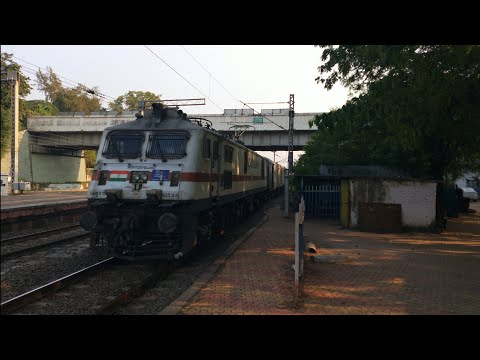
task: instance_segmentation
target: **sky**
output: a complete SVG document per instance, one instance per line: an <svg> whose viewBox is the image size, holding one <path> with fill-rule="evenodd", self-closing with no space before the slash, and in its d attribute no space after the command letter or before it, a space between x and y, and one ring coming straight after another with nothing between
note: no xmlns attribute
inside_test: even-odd
<svg viewBox="0 0 480 360"><path fill-rule="evenodd" d="M101 93L109 96L103 106L107 107L109 101L131 90L140 91L149 91L161 95L161 99L175 99L206 98L206 105L188 107L185 111L192 114L222 114L224 109L240 109L245 107L240 101L247 103L270 102L288 102L290 93L295 95L295 112L325 112L345 104L349 90L338 84L329 92L314 80L319 74L317 67L321 64L321 49L312 45L176 45L148 46L157 56L142 45L2 45L2 52L13 53L15 62L36 70L36 65L43 68L50 66L56 74L69 79L64 85L70 87L72 82L85 84L89 87L98 87ZM256 110L278 108L288 108L288 104L250 104ZM33 89L27 100L44 99L44 95L32 84ZM277 152L277 159L285 158L281 163L286 164L286 152ZM272 158L270 151L260 153ZM295 152L293 159L297 159L301 152ZM181 74L190 84L176 73ZM33 75L25 74L34 79Z"/></svg>

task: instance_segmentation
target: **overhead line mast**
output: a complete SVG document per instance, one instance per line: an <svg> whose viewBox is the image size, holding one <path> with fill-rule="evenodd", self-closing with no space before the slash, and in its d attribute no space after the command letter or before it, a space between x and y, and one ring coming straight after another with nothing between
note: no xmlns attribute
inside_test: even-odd
<svg viewBox="0 0 480 360"><path fill-rule="evenodd" d="M19 83L20 77L19 72L15 71L7 71L6 78L2 78L2 81L8 81L11 85L11 153L11 164L10 168L11 186L11 193L14 194L17 186L19 185L17 184L18 178L18 151L19 141L18 137L19 125Z"/></svg>
<svg viewBox="0 0 480 360"><path fill-rule="evenodd" d="M293 173L293 143L294 121L294 94L290 94L289 107L289 127L288 132L289 130L288 141L288 169L285 175L285 195L284 217L289 217L289 202L290 194L289 187L290 178Z"/></svg>

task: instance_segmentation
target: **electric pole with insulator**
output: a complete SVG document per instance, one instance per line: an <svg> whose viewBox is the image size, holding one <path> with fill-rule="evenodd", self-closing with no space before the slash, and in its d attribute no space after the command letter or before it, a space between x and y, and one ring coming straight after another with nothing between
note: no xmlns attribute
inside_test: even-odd
<svg viewBox="0 0 480 360"><path fill-rule="evenodd" d="M15 185L18 179L18 149L19 143L18 139L19 123L19 81L20 79L18 71L8 71L6 74L6 78L2 78L1 81L6 81L11 84L11 164L10 168L11 186L11 192L15 194Z"/></svg>
<svg viewBox="0 0 480 360"><path fill-rule="evenodd" d="M289 117L288 150L288 169L285 175L285 198L284 217L289 217L289 203L290 193L289 189L290 185L291 175L293 172L293 142L294 120L294 94L290 94L289 107Z"/></svg>

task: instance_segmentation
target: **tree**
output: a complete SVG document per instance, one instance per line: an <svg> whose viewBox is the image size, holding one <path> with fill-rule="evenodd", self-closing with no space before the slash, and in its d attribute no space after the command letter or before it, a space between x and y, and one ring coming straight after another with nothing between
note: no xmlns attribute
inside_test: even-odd
<svg viewBox="0 0 480 360"><path fill-rule="evenodd" d="M40 70L36 73L38 90L44 92L45 96L45 101L51 103L61 112L84 112L89 115L92 111L101 111L102 108L100 98L95 95L99 90L95 88L91 90L95 93L92 95L87 87L81 84L73 88L64 87L58 76L53 71L49 66L44 73Z"/></svg>
<svg viewBox="0 0 480 360"><path fill-rule="evenodd" d="M11 114L10 110L11 102L11 83L2 80L1 85L1 95L0 99L1 105L1 155L2 158L10 147L11 135ZM21 119L25 117L25 102L24 98L30 93L31 89L29 82L29 78L22 73L21 66L12 60L13 54L1 52L1 72L16 71L20 72L19 95L19 108L20 128L22 131L22 124Z"/></svg>
<svg viewBox="0 0 480 360"><path fill-rule="evenodd" d="M55 116L59 114L59 109L54 105L46 101L42 100L28 100L24 102L25 111L20 121L20 127L26 129L27 127L27 118L34 116Z"/></svg>
<svg viewBox="0 0 480 360"><path fill-rule="evenodd" d="M145 91L128 91L128 92L118 97L113 101L108 104L111 110L115 111L120 114L121 112L125 110L129 111L133 111L137 110L138 102L141 101L145 101L160 100L161 96L148 91L144 92Z"/></svg>
<svg viewBox="0 0 480 360"><path fill-rule="evenodd" d="M335 83L340 82L359 94L339 110L317 116L314 122L319 130L307 147L305 155L297 165L299 171L312 171L320 160L339 164L346 163L387 165L399 167L415 175L440 179L457 176L467 169L475 169L480 163L480 102L480 46L474 45L457 46L437 45L403 45L399 46L325 46L321 58L324 62L319 68L320 75L316 80L330 90Z"/></svg>
<svg viewBox="0 0 480 360"><path fill-rule="evenodd" d="M97 151L95 150L85 150L85 155L86 167L88 168L92 168L94 167L97 154Z"/></svg>

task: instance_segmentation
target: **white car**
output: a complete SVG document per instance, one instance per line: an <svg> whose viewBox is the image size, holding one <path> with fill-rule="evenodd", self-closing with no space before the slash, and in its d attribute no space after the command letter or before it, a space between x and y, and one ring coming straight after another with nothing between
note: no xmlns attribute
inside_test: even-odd
<svg viewBox="0 0 480 360"><path fill-rule="evenodd" d="M463 197L471 200L476 201L478 198L478 194L473 188L467 187L460 187L460 188L463 192Z"/></svg>

